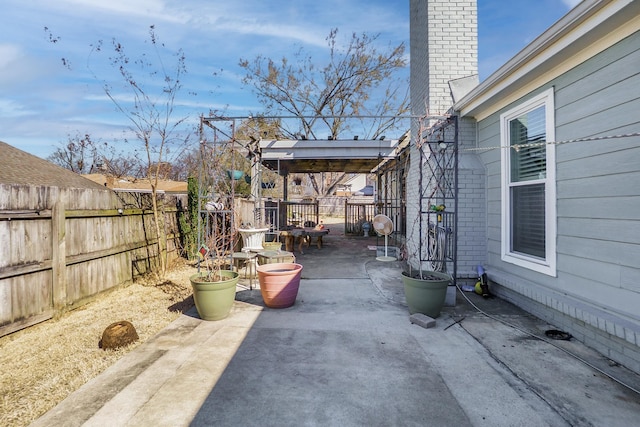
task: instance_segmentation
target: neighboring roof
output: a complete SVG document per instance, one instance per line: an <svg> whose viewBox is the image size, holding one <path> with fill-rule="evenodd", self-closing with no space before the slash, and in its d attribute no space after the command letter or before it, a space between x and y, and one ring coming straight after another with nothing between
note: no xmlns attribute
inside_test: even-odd
<svg viewBox="0 0 640 427"><path fill-rule="evenodd" d="M117 191L151 192L151 186L148 180L144 179L130 178L132 177L123 178L109 177L102 174L86 174L85 177L90 180L104 186ZM159 180L157 191L167 193L187 193L187 182L167 180Z"/></svg>
<svg viewBox="0 0 640 427"><path fill-rule="evenodd" d="M0 141L0 184L17 185L27 185L66 188L97 189L104 190L104 187L97 184L87 179L76 173L58 166L48 161L23 151L8 144Z"/></svg>
<svg viewBox="0 0 640 427"><path fill-rule="evenodd" d="M489 77L472 90L454 105L454 110L459 111L462 116L470 116L478 120L485 118L547 83L625 38L640 30L640 0L584 0Z"/></svg>

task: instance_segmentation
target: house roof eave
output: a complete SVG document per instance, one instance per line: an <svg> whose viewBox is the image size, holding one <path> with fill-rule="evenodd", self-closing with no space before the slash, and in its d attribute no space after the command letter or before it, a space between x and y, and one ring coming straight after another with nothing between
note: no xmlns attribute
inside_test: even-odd
<svg viewBox="0 0 640 427"><path fill-rule="evenodd" d="M640 25L639 11L640 5L632 0L607 1L603 0L586 0L579 4L485 80L454 104L454 110L459 112L461 116L473 117L480 120L490 115L576 65L576 59L582 61L586 59L580 52L592 56L637 30Z"/></svg>

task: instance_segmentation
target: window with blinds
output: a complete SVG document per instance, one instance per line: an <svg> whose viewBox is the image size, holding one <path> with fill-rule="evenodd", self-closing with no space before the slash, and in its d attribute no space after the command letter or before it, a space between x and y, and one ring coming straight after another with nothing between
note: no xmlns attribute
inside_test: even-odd
<svg viewBox="0 0 640 427"><path fill-rule="evenodd" d="M542 258L545 258L545 207L544 184L536 184L534 185L516 186L511 188L512 214L512 251L522 253Z"/></svg>
<svg viewBox="0 0 640 427"><path fill-rule="evenodd" d="M511 191L512 218L511 233L511 246L512 251L543 258L545 254L545 206L544 184L534 184L531 182L546 178L545 130L545 107L541 106L509 121L511 154L510 159L511 171L510 178L512 186Z"/></svg>
<svg viewBox="0 0 640 427"><path fill-rule="evenodd" d="M512 263L551 275L555 275L556 204L555 197L555 146L546 142L555 140L553 90L550 89L501 115L501 138L504 148L501 155L502 168L502 259Z"/></svg>
<svg viewBox="0 0 640 427"><path fill-rule="evenodd" d="M512 148L510 161L511 165L511 182L517 182L541 179L546 176L545 129L545 107L542 106L538 108L510 121L510 144Z"/></svg>

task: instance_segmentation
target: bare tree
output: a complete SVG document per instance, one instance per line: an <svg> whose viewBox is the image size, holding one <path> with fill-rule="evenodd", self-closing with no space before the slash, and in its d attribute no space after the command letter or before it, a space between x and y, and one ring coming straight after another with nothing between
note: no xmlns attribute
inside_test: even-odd
<svg viewBox="0 0 640 427"><path fill-rule="evenodd" d="M50 162L80 174L84 174L92 172L99 158L96 143L93 141L88 133L81 135L78 133L74 136L68 135L68 141L65 143L61 143L59 147L47 158Z"/></svg>
<svg viewBox="0 0 640 427"><path fill-rule="evenodd" d="M126 177L145 177L144 168L140 166L140 161L135 155L128 155L125 153L119 153L111 152L102 155L102 171L107 175L119 178Z"/></svg>
<svg viewBox="0 0 640 427"><path fill-rule="evenodd" d="M165 45L159 42L154 26L149 27L149 40L152 52L150 56L144 54L140 57L132 60L127 54L123 45L114 38L111 42L111 49L110 63L120 76L122 83L121 88L127 91L131 100L123 100L111 84L103 80L103 89L118 111L122 113L128 120L136 141L141 145L140 157L144 173L151 187L153 212L160 254L159 258L161 274L166 273L166 234L163 230L164 226L164 219L159 210L157 192L158 183L166 168L168 157L173 153L181 153L189 138L190 134L184 131L186 117L176 117L175 109L177 96L182 88L181 77L186 73L185 56L181 49L172 54L173 58L172 69L165 66L166 56ZM96 54L103 52L103 43L100 42L92 48ZM145 84L147 76L152 78L152 83Z"/></svg>
<svg viewBox="0 0 640 427"><path fill-rule="evenodd" d="M260 116L244 119L235 129L235 139L244 144L254 141L260 138L277 138L281 136L281 120L277 119L267 118Z"/></svg>
<svg viewBox="0 0 640 427"><path fill-rule="evenodd" d="M103 83L103 90L116 108L129 121L129 130L135 138L125 137L125 142L132 143L127 155L117 154L111 149L111 156L106 155L102 158L107 164L107 168L113 175L122 175L131 170L137 175L144 175L151 186L155 232L159 248L160 273L164 275L166 271L166 234L164 230L164 217L160 215L158 203L158 182L170 161L170 157L182 154L194 130L185 130L188 117L176 117L176 99L182 88L181 78L187 72L185 56L181 48L174 52L168 52L164 44L159 42L153 24L149 29L148 44L151 48L149 53L144 53L136 58L131 58L127 55L124 45L114 37L111 41L111 49L106 49L102 40L93 45L86 65L94 78ZM109 63L115 71L120 82L119 89L114 89L113 81L104 76L100 77L91 69L91 60L106 54ZM43 27L50 43L59 44L60 38L53 35L48 27ZM62 58L62 65L72 71L72 63L66 58ZM170 63L166 60L169 54L173 57ZM172 64L170 68L165 64Z"/></svg>
<svg viewBox="0 0 640 427"><path fill-rule="evenodd" d="M405 46L401 44L379 53L374 44L379 36L359 35L353 34L345 49L341 49L338 44L338 29L333 29L327 38L329 56L327 64L321 68L301 49L294 54L292 59L284 57L279 62L261 55L252 60L240 59L239 65L247 72L242 82L252 88L269 115L292 115L298 118L298 127L293 129L280 128L283 135L292 138L318 139L317 134L327 132L333 140L351 127L349 117L363 118L368 132L367 138L376 139L393 126L397 119L408 111L408 84L395 78L397 72L408 64L404 56ZM345 174L334 174L331 180L321 179L322 186L314 177L310 177L316 191L321 194L322 189L332 189Z"/></svg>
<svg viewBox="0 0 640 427"><path fill-rule="evenodd" d="M111 176L120 177L132 176L137 178L146 176L139 158L133 153L116 150L115 145L99 140L93 140L87 132L83 135L78 133L74 136L69 135L67 143L60 143L59 147L47 158L50 162L80 174L101 173Z"/></svg>
<svg viewBox="0 0 640 427"><path fill-rule="evenodd" d="M172 167L168 178L179 181L187 181L189 177L198 177L198 168L199 152L197 147L185 150L179 157L179 161L172 162Z"/></svg>

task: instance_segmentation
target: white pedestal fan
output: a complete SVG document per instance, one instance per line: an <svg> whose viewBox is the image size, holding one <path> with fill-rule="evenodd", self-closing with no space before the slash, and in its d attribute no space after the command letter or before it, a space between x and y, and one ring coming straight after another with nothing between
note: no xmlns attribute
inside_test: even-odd
<svg viewBox="0 0 640 427"><path fill-rule="evenodd" d="M388 238L389 234L393 231L393 223L391 219L387 216L382 214L377 214L373 219L373 227L377 234L385 236L385 256L378 256L375 260L382 261L394 261L397 259L394 257L388 256Z"/></svg>

